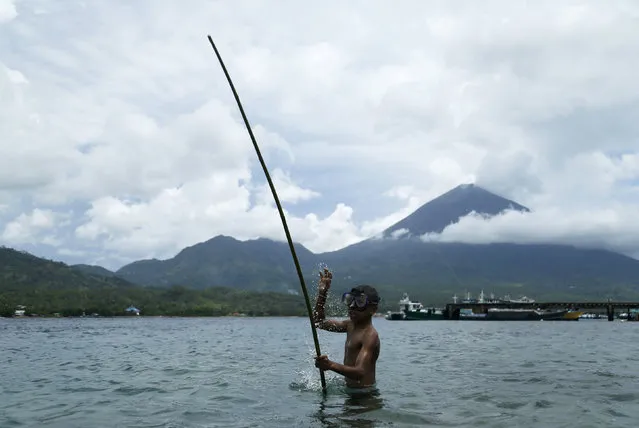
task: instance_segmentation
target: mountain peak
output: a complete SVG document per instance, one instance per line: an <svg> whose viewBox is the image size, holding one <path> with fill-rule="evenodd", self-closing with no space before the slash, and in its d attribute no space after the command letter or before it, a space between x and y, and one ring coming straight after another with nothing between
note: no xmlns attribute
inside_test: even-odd
<svg viewBox="0 0 639 428"><path fill-rule="evenodd" d="M456 189L470 189L475 187L475 184L473 183L464 183L466 184L461 184L454 188L453 190ZM478 186L477 186L478 188L480 187Z"/></svg>
<svg viewBox="0 0 639 428"><path fill-rule="evenodd" d="M382 236L390 236L394 234L409 234L413 236L418 236L427 233L440 233L448 226L459 221L459 219L473 212L484 215L494 216L508 209L529 212L528 208L513 201L497 195L473 183L461 184L423 205L407 217L385 230ZM409 232L401 232L405 229Z"/></svg>

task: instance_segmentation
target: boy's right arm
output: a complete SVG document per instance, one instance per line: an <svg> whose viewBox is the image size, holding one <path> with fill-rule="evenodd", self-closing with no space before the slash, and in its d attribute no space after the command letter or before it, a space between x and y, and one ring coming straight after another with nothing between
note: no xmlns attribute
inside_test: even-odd
<svg viewBox="0 0 639 428"><path fill-rule="evenodd" d="M324 330L335 332L347 332L347 325L348 321L326 320L324 306L326 301L326 297L332 281L332 273L328 269L324 269L324 273L320 272L320 279L318 289L318 295L316 301L314 315L314 321L317 327Z"/></svg>

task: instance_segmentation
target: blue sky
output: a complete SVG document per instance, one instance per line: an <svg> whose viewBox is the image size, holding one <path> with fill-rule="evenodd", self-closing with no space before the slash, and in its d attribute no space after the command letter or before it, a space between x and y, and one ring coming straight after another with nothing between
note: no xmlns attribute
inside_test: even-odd
<svg viewBox="0 0 639 428"><path fill-rule="evenodd" d="M288 1L68 1L0 0L0 244L70 263L97 263L113 269L139 258L170 257L183 248L222 233L240 239L285 237L274 205L228 85L206 37L212 34L233 78L284 203L294 238L316 252L338 249L378 233L434 197L462 183L474 182L534 209L528 214L508 213L490 220L470 216L432 239L472 242L555 242L610 249L639 257L639 122L639 83L636 79L639 4L629 0L611 4L585 1L549 2L500 1L474 2L403 1L399 4L371 0L310 4Z"/></svg>

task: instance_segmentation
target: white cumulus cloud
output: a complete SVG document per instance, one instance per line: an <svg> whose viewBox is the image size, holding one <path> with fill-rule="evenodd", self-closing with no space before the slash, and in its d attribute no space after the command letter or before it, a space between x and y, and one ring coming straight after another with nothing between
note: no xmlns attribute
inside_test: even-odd
<svg viewBox="0 0 639 428"><path fill-rule="evenodd" d="M18 14L16 6L14 0L0 0L0 24L6 23L16 18Z"/></svg>
<svg viewBox="0 0 639 428"><path fill-rule="evenodd" d="M639 231L635 228L639 189L639 83L636 78L639 4L631 0L604 3L596 1L538 2L499 0L484 2L365 1L322 3L226 2L149 0L97 0L85 3L0 0L0 115L0 242L69 262L100 263L112 268L143 257L169 257L184 247L223 234L245 239L261 236L284 239L280 220L235 101L205 35L212 34L231 74L280 195L295 239L315 251L333 250L377 234L429 200L461 183L474 182L531 208L531 214L508 213L491 220L470 217L429 239L573 243L639 254Z"/></svg>

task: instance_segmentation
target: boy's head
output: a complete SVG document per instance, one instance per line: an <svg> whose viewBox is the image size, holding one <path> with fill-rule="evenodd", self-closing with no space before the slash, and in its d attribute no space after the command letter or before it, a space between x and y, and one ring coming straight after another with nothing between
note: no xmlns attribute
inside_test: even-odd
<svg viewBox="0 0 639 428"><path fill-rule="evenodd" d="M380 298L375 288L369 285L360 285L351 289L351 291L344 294L342 299L349 306L349 317L354 320L360 320L374 315L377 309Z"/></svg>

